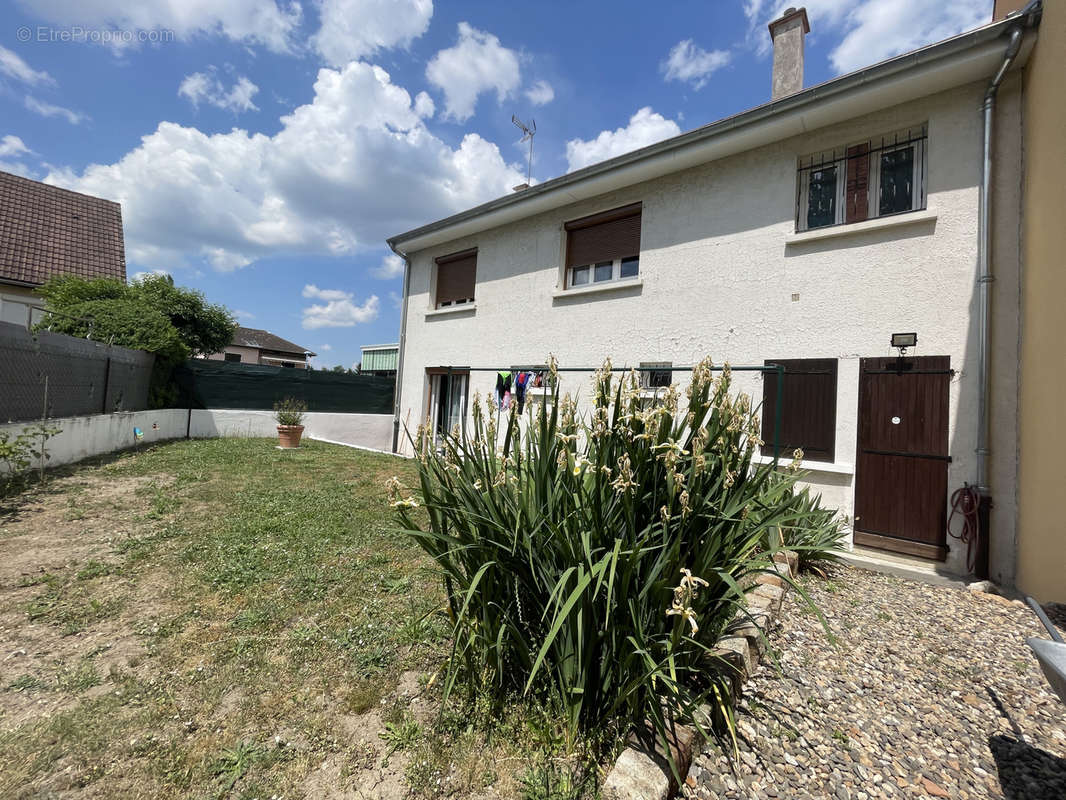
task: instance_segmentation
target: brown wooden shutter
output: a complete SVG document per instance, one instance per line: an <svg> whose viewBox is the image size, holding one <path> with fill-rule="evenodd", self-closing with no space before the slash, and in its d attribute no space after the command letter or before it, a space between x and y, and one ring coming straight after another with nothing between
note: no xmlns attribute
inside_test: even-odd
<svg viewBox="0 0 1066 800"><path fill-rule="evenodd" d="M835 455L837 359L794 359L765 361L766 366L781 365L785 368L780 444L780 457L790 459L797 448L803 450L805 460L833 462ZM774 452L774 429L777 399L777 372L765 372L764 376L762 437L764 441L762 455L772 456Z"/></svg>
<svg viewBox="0 0 1066 800"><path fill-rule="evenodd" d="M847 171L845 193L845 221L848 223L864 221L868 218L869 206L869 176L870 166L869 143L864 143L847 148Z"/></svg>
<svg viewBox="0 0 1066 800"><path fill-rule="evenodd" d="M457 302L472 301L475 296L477 250L475 249L436 258L437 269L436 306L450 305Z"/></svg>
<svg viewBox="0 0 1066 800"><path fill-rule="evenodd" d="M567 232L567 268L640 255L641 203L630 206L568 222L564 226Z"/></svg>

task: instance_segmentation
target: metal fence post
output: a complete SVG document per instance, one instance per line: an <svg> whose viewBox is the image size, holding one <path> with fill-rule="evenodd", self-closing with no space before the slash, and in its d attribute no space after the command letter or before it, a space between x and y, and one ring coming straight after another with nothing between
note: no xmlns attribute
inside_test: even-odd
<svg viewBox="0 0 1066 800"><path fill-rule="evenodd" d="M108 413L108 403L109 383L111 367L111 358L109 354L105 361L105 368L103 386L103 392L101 413L104 414Z"/></svg>

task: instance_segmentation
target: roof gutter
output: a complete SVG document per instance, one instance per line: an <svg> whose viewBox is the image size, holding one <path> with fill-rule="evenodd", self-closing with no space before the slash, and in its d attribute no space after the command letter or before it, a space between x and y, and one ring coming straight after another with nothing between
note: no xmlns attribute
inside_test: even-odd
<svg viewBox="0 0 1066 800"><path fill-rule="evenodd" d="M576 171L387 239L390 248L413 252L618 189L799 134L917 97L915 79L920 77L921 96L984 78L1001 60L1002 50L998 40L1017 20L1008 19L883 62L652 145Z"/></svg>

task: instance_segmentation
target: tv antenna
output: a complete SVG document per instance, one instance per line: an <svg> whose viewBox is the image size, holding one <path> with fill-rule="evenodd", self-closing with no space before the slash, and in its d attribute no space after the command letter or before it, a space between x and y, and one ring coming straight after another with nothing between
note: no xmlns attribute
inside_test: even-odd
<svg viewBox="0 0 1066 800"><path fill-rule="evenodd" d="M529 140L529 152L527 170L527 178L526 185L528 188L531 178L531 170L533 150L533 138L537 130L535 120L531 118L529 125L522 122L516 115L512 115L512 123L523 132L523 136L520 142L523 143Z"/></svg>

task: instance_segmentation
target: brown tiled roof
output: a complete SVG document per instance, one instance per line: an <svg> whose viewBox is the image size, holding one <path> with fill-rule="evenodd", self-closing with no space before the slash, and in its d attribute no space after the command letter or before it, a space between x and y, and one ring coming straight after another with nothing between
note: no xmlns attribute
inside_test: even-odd
<svg viewBox="0 0 1066 800"><path fill-rule="evenodd" d="M277 336L265 330L247 328L238 326L235 331L232 345L296 354L308 353L313 356L317 354L311 352L306 348Z"/></svg>
<svg viewBox="0 0 1066 800"><path fill-rule="evenodd" d="M125 281L126 274L121 209L118 203L59 188L0 171L0 282L38 285L57 275L73 275L86 278L114 278Z"/></svg>

